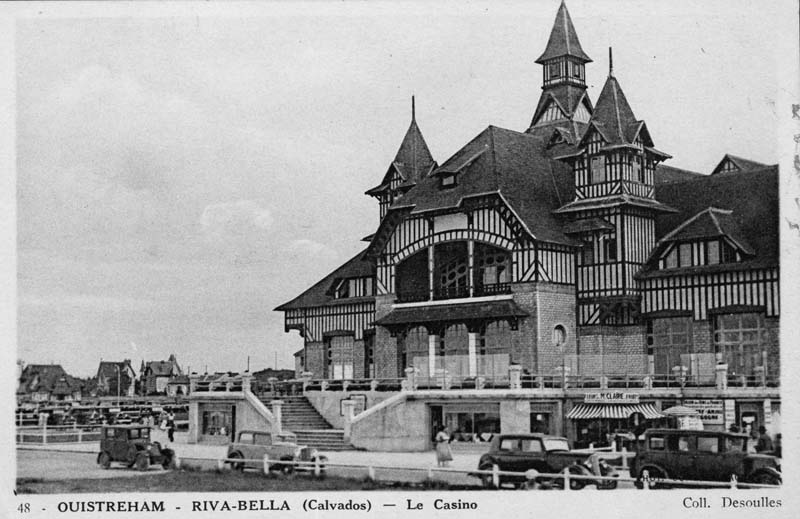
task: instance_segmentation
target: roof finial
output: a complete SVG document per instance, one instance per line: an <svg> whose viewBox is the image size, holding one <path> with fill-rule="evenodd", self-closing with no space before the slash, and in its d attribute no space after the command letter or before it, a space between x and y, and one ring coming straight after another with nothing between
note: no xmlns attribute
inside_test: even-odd
<svg viewBox="0 0 800 519"><path fill-rule="evenodd" d="M609 47L609 76L613 78L613 56L612 47Z"/></svg>
<svg viewBox="0 0 800 519"><path fill-rule="evenodd" d="M415 122L415 97L416 96L412 95L412 118L412 122Z"/></svg>

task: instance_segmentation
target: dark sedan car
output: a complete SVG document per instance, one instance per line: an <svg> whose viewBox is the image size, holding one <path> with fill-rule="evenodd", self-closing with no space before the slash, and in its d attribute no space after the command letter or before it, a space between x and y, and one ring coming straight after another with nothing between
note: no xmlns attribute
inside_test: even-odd
<svg viewBox="0 0 800 519"><path fill-rule="evenodd" d="M642 487L645 471L653 486L667 486L662 480L729 481L734 474L740 482L780 485L782 480L778 458L764 454L747 453L748 436L744 434L710 431L703 431L672 429L651 429L647 431L631 464L631 474L638 478L637 486Z"/></svg>
<svg viewBox="0 0 800 519"><path fill-rule="evenodd" d="M596 476L617 477L616 471L596 455L570 451L568 442L566 438L541 434L505 434L494 436L489 451L480 458L477 470L490 471L496 464L500 471L524 473L532 469L540 473L559 473L568 468L570 474L582 476ZM595 485L599 488L608 489L616 488L618 482L607 480L571 479L570 488L579 489L589 484ZM509 483L520 485L527 482L527 478L523 473L518 476L505 475L500 477L500 484ZM537 483L550 486L563 486L563 479L536 478ZM485 487L493 487L491 474L472 474L481 478Z"/></svg>

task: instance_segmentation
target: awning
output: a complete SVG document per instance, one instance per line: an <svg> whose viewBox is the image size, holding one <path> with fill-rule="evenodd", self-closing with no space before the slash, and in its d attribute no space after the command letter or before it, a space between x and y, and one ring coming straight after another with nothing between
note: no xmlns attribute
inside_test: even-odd
<svg viewBox="0 0 800 519"><path fill-rule="evenodd" d="M513 300L502 300L487 302L460 304L434 305L394 309L388 314L375 321L375 324L385 327L442 322L460 322L476 320L516 319L529 316L529 313L522 309Z"/></svg>
<svg viewBox="0 0 800 519"><path fill-rule="evenodd" d="M582 403L571 409L566 418L578 420L602 418L615 419L626 419L635 413L641 413L647 419L655 419L664 416L651 404L592 404Z"/></svg>

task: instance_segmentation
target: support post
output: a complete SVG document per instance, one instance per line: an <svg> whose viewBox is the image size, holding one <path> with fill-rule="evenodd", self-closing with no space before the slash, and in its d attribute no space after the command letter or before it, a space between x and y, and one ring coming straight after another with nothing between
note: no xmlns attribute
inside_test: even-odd
<svg viewBox="0 0 800 519"><path fill-rule="evenodd" d="M500 488L500 484L499 467L497 464L493 464L492 467L492 483L494 488Z"/></svg>
<svg viewBox="0 0 800 519"><path fill-rule="evenodd" d="M510 389L521 389L521 379L522 367L517 364L513 364L509 366Z"/></svg>
<svg viewBox="0 0 800 519"><path fill-rule="evenodd" d="M263 472L265 475L269 475L270 465L270 461L269 454L265 454L263 457Z"/></svg>
<svg viewBox="0 0 800 519"><path fill-rule="evenodd" d="M252 376L249 371L245 371L241 376L242 380L242 392L252 392Z"/></svg>
<svg viewBox="0 0 800 519"><path fill-rule="evenodd" d="M270 402L271 404L274 421L272 425L273 427L273 434L278 435L282 433L282 410L283 400L274 400Z"/></svg>
<svg viewBox="0 0 800 519"><path fill-rule="evenodd" d="M728 364L717 364L715 367L715 377L716 389L725 391L727 388L727 382Z"/></svg>
<svg viewBox="0 0 800 519"><path fill-rule="evenodd" d="M473 377L477 375L477 346L479 334L475 332L468 332L468 366L469 376Z"/></svg>
<svg viewBox="0 0 800 519"><path fill-rule="evenodd" d="M342 400L341 403L343 409L344 415L344 432L343 434L345 442L349 442L351 435L351 429L352 421L354 417L355 400L347 400Z"/></svg>

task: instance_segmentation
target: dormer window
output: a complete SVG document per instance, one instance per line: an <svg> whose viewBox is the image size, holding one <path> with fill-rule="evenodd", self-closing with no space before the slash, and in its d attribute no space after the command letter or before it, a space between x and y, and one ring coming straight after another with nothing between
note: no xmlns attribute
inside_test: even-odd
<svg viewBox="0 0 800 519"><path fill-rule="evenodd" d="M549 65L549 69L550 77L553 78L557 78L561 76L561 63L559 62L554 62Z"/></svg>
<svg viewBox="0 0 800 519"><path fill-rule="evenodd" d="M456 178L455 174L449 173L441 176L441 188L448 188L456 186Z"/></svg>
<svg viewBox="0 0 800 519"><path fill-rule="evenodd" d="M699 242L683 242L674 244L666 255L660 259L660 269L670 269L682 267L688 267L729 263L734 263L741 260L738 251L724 239L714 239L709 241Z"/></svg>

